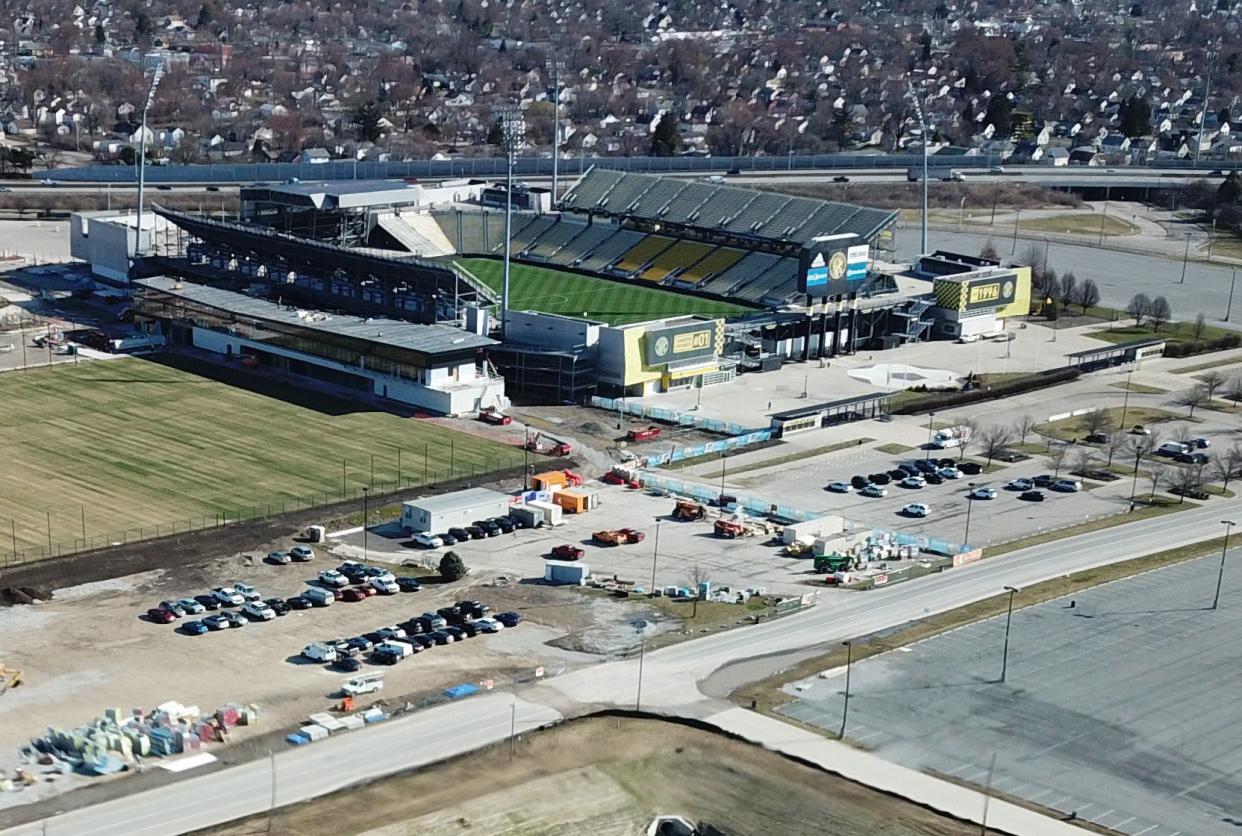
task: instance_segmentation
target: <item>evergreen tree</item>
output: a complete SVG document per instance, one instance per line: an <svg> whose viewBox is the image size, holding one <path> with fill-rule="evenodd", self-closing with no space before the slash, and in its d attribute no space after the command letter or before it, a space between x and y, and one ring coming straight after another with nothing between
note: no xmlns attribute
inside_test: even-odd
<svg viewBox="0 0 1242 836"><path fill-rule="evenodd" d="M661 115L652 136L650 156L674 156L678 151L681 144L681 138L679 133L677 116L670 111Z"/></svg>
<svg viewBox="0 0 1242 836"><path fill-rule="evenodd" d="M360 105L354 112L354 120L358 127L359 136L364 139L373 142L377 141L381 137L382 131L379 122L383 115L381 108L374 100L368 100Z"/></svg>

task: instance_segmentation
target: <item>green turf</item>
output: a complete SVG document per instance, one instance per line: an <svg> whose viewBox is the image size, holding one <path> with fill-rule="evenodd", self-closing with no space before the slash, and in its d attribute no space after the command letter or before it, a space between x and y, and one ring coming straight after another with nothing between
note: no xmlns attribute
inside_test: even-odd
<svg viewBox="0 0 1242 836"><path fill-rule="evenodd" d="M513 263L511 267L511 307L516 310L536 310L547 313L585 317L617 325L688 314L718 317L727 317L752 312L754 308L676 293L656 287L597 278L544 267ZM503 285L503 263L498 260L479 258L453 258L451 262L459 264L498 293Z"/></svg>
<svg viewBox="0 0 1242 836"><path fill-rule="evenodd" d="M320 504L341 499L343 460L346 490L352 494L371 482L371 458L374 454L374 490L392 489L397 479L397 450L401 450L402 483L423 483L425 449L431 482L448 477L451 438L453 465L457 474L521 465L522 453L513 447L326 395L265 385L278 398L237 387L159 362L129 358L0 375L0 563L9 557L15 532L19 551L47 545L49 511L53 542L70 544L81 537L84 511L87 539L100 546L114 539L133 539L141 526L148 537L155 526L213 517L220 512L234 519L296 500Z"/></svg>

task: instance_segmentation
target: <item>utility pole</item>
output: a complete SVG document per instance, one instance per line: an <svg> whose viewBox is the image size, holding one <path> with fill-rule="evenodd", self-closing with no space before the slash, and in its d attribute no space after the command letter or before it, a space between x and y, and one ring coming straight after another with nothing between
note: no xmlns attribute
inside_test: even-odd
<svg viewBox="0 0 1242 836"><path fill-rule="evenodd" d="M1005 683L1007 679L1007 660L1014 594L1020 590L1011 586L1005 586L1004 589L1009 592L1008 607L1005 630L1002 669L1000 682Z"/></svg>
<svg viewBox="0 0 1242 836"><path fill-rule="evenodd" d="M637 688L635 710L636 712L641 710L641 699L642 683L645 655L645 638L640 638L640 651Z"/></svg>
<svg viewBox="0 0 1242 836"><path fill-rule="evenodd" d="M1021 209L1017 207L1014 225L1013 239L1011 249L1011 255L1016 254L1016 246L1020 222Z"/></svg>
<svg viewBox="0 0 1242 836"><path fill-rule="evenodd" d="M1224 320L1229 322L1236 280L1236 266L1231 271L1231 281L1226 314Z"/></svg>
<svg viewBox="0 0 1242 836"><path fill-rule="evenodd" d="M1191 235L1188 231L1185 235L1185 246L1182 270L1179 284L1184 284L1186 276L1188 260L1188 255Z"/></svg>
<svg viewBox="0 0 1242 836"><path fill-rule="evenodd" d="M515 698L511 705L511 726L509 738L509 760L512 761L514 757L514 751L516 736L516 698Z"/></svg>
<svg viewBox="0 0 1242 836"><path fill-rule="evenodd" d="M1229 520L1222 520L1221 523L1226 526L1226 531L1222 548L1218 577L1215 594L1211 609L1217 611L1219 602L1223 578L1223 572L1228 544L1229 536L1231 529L1236 523Z"/></svg>
<svg viewBox="0 0 1242 836"><path fill-rule="evenodd" d="M649 595L654 595L656 584L656 573L658 557L659 536L660 532L661 518L657 517L655 530L652 569L651 585L649 591Z"/></svg>
<svg viewBox="0 0 1242 836"><path fill-rule="evenodd" d="M847 650L846 680L842 720L838 738L844 739L848 714L848 707L850 695L851 676L852 666L852 641L844 641L843 643Z"/></svg>
<svg viewBox="0 0 1242 836"><path fill-rule="evenodd" d="M523 141L525 132L525 123L517 106L507 106L499 111L502 146L505 152L507 165L504 243L503 280L501 314L502 336L506 328L510 299L511 243L513 172L517 153Z"/></svg>
<svg viewBox="0 0 1242 836"><path fill-rule="evenodd" d="M143 107L140 137L139 171L137 209L134 250L133 256L136 261L139 256L141 241L145 186L145 167L147 139L147 127L148 113L158 86L162 79L164 70L162 65L157 65L153 72L152 78Z"/></svg>
<svg viewBox="0 0 1242 836"><path fill-rule="evenodd" d="M1196 164L1199 162L1203 140L1206 118L1210 101L1211 79L1215 59L1215 55L1211 55L1208 60L1208 65L1207 72L1205 76L1204 97L1203 106L1201 111L1198 135L1195 152L1194 161Z"/></svg>
<svg viewBox="0 0 1242 836"><path fill-rule="evenodd" d="M271 786L269 812L266 833L270 836L273 824L274 812L276 805L276 799L277 785L275 763L275 755L273 751L269 751L269 757Z"/></svg>
<svg viewBox="0 0 1242 836"><path fill-rule="evenodd" d="M362 489L364 504L363 539L364 557L364 563L368 558L368 536L369 514L369 486L363 486Z"/></svg>
<svg viewBox="0 0 1242 836"><path fill-rule="evenodd" d="M546 63L553 89L554 119L554 132L552 150L553 169L552 174L552 201L554 206L559 198L559 160L561 140L560 109L559 99L560 87L560 75L565 63L550 55Z"/></svg>
<svg viewBox="0 0 1242 836"><path fill-rule="evenodd" d="M977 483L969 482L968 487L970 492L967 496L967 512L965 524L965 530L963 540L963 545L968 545L969 541L969 536L971 512L973 505L973 499L972 494Z"/></svg>
<svg viewBox="0 0 1242 836"><path fill-rule="evenodd" d="M927 125L921 103L912 83L908 89L908 93L914 104L920 127L922 152L921 226L920 255L928 253L928 144L929 140Z"/></svg>
<svg viewBox="0 0 1242 836"><path fill-rule="evenodd" d="M932 448L933 428L935 412L929 412L928 434L928 438L925 449L925 461L930 458L930 451Z"/></svg>

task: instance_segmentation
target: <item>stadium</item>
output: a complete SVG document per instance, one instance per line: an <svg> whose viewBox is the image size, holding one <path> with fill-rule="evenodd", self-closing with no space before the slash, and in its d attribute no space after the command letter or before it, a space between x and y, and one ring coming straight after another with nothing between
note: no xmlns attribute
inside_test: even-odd
<svg viewBox="0 0 1242 836"><path fill-rule="evenodd" d="M267 184L242 190L240 218L226 221L156 207L156 212L175 228L164 247L141 265L149 275L166 275L336 313L463 326L500 342L487 353L513 394L538 400L579 401L588 394L637 395L726 382L740 372L769 370L787 362L890 347L930 336L935 300L926 281L911 283L880 268L873 257L887 242L898 213L707 182L593 168L580 177L558 201L546 190L518 185L512 195L510 296L505 310L502 301L506 219L504 186L466 180L433 184L381 181Z"/></svg>

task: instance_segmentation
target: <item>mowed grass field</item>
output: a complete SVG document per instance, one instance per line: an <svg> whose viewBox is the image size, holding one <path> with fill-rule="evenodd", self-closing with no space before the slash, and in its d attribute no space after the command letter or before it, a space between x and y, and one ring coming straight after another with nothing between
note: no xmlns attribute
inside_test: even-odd
<svg viewBox="0 0 1242 836"><path fill-rule="evenodd" d="M616 325L688 314L725 317L751 312L752 308L676 293L654 286L612 281L544 267L511 263L511 307L516 310L536 310L547 313L585 317ZM451 261L463 267L498 293L503 288L503 261L483 258L458 258Z"/></svg>
<svg viewBox="0 0 1242 836"><path fill-rule="evenodd" d="M426 450L431 482L448 477L451 445L454 470L459 474L522 465L519 449L330 395L265 382L254 384L262 391L249 391L194 372L212 368L172 357L165 362L128 358L0 375L0 561L10 555L15 532L18 551L47 546L49 512L52 541L71 549L85 527L88 542L98 546L122 537L151 536L155 525L183 530L189 518L211 522L217 513L233 518L282 507L282 502L339 501L343 483L351 495L370 483L373 454L375 491L395 484L400 450L403 483L422 484ZM219 375L249 375L232 369L220 369Z"/></svg>

